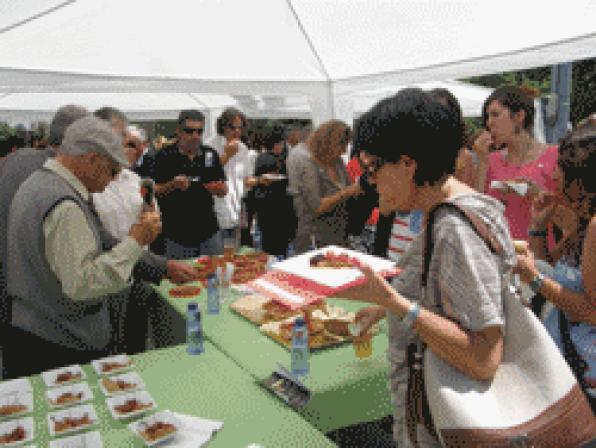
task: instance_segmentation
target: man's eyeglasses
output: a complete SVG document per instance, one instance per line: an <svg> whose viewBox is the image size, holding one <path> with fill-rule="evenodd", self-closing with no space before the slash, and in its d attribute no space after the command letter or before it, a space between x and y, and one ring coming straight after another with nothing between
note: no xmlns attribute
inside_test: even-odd
<svg viewBox="0 0 596 448"><path fill-rule="evenodd" d="M229 125L228 128L234 130L241 130L245 127L241 125L239 126Z"/></svg>
<svg viewBox="0 0 596 448"><path fill-rule="evenodd" d="M195 133L197 133L197 135L202 135L204 132L204 128L188 128L187 127L183 128L183 130L187 135L191 135Z"/></svg>

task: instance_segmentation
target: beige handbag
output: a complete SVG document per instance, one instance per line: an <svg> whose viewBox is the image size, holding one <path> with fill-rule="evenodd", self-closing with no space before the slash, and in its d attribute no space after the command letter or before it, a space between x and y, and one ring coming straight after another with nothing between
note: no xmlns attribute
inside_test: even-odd
<svg viewBox="0 0 596 448"><path fill-rule="evenodd" d="M521 304L516 294L508 288L503 288L503 302L506 326L502 360L493 379L489 381L480 381L472 379L438 357L430 349L424 350L423 377L430 413L436 434L444 447L498 448L502 447L575 448L596 439L596 420L571 370L541 323L532 312ZM455 206L489 246L494 253L499 254L503 249L484 223L478 217L465 210L450 203L446 206ZM429 217L425 263L429 263L432 252L432 213ZM425 264L424 286L429 265ZM419 411L418 421L425 420ZM424 406L418 405L412 408L422 410Z"/></svg>

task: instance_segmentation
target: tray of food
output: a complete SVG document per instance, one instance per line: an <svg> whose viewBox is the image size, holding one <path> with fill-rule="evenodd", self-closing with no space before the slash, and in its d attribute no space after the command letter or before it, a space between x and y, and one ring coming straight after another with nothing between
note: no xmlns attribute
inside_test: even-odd
<svg viewBox="0 0 596 448"><path fill-rule="evenodd" d="M0 424L0 446L7 447L19 446L24 444L33 440L34 436L34 422L33 417L20 418L22 419L11 420Z"/></svg>
<svg viewBox="0 0 596 448"><path fill-rule="evenodd" d="M49 413L47 417L50 435L53 437L80 431L87 429L97 424L99 420L95 411L92 405L87 404Z"/></svg>
<svg viewBox="0 0 596 448"><path fill-rule="evenodd" d="M106 401L107 405L114 419L118 420L136 417L155 409L156 407L156 403L146 390L142 390L110 397Z"/></svg>
<svg viewBox="0 0 596 448"><path fill-rule="evenodd" d="M181 425L177 418L170 411L162 411L128 425L128 428L142 440L146 446L151 447L163 443L176 437Z"/></svg>
<svg viewBox="0 0 596 448"><path fill-rule="evenodd" d="M98 383L101 391L107 396L111 396L145 388L144 382L136 372L131 372L109 377L103 377Z"/></svg>
<svg viewBox="0 0 596 448"><path fill-rule="evenodd" d="M220 266L225 270L225 263L229 262L234 265L234 272L232 278L232 284L242 284L254 279L266 272L266 268L269 257L266 253L258 252L243 254L236 254L231 258L227 258L223 256L205 256L200 258L195 261L195 265L199 271L199 279L205 284L209 275L215 272L216 268Z"/></svg>
<svg viewBox="0 0 596 448"><path fill-rule="evenodd" d="M101 376L110 375L122 372L130 369L134 366L132 359L125 354L121 354L97 360L92 361L91 364L96 373Z"/></svg>
<svg viewBox="0 0 596 448"><path fill-rule="evenodd" d="M61 408L81 404L93 400L93 394L86 381L57 388L48 389L46 392L46 398L49 408Z"/></svg>
<svg viewBox="0 0 596 448"><path fill-rule="evenodd" d="M50 441L49 448L73 448L77 447L92 448L103 448L103 445L99 431L92 431L87 433L75 435L70 436Z"/></svg>
<svg viewBox="0 0 596 448"><path fill-rule="evenodd" d="M23 390L15 391L0 396L0 419L7 419L22 416L33 412L33 395L31 391Z"/></svg>
<svg viewBox="0 0 596 448"><path fill-rule="evenodd" d="M398 273L395 263L386 259L335 246L327 246L327 247L310 251L295 257L273 264L273 269L280 270L311 281L321 286L321 292L335 293L358 283L364 279L357 266L368 265L374 271L389 277Z"/></svg>
<svg viewBox="0 0 596 448"><path fill-rule="evenodd" d="M81 381L86 378L86 376L80 365L72 365L70 366L64 367L44 372L41 373L42 378L47 387L56 387Z"/></svg>

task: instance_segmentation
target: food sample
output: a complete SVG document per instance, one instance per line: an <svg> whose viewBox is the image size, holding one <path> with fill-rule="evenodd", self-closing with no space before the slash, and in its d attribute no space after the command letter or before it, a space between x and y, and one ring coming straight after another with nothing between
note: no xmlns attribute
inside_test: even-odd
<svg viewBox="0 0 596 448"><path fill-rule="evenodd" d="M50 400L53 405L63 405L69 403L80 401L83 399L83 393L81 392L74 394L76 393L69 392L65 392L58 397L54 400Z"/></svg>
<svg viewBox="0 0 596 448"><path fill-rule="evenodd" d="M27 410L26 406L22 404L10 404L8 405L0 406L0 416L4 417L20 413Z"/></svg>
<svg viewBox="0 0 596 448"><path fill-rule="evenodd" d="M13 443L17 442L22 441L26 438L26 432L24 426L17 426L14 430L9 433L4 434L0 434L0 444L4 444Z"/></svg>
<svg viewBox="0 0 596 448"><path fill-rule="evenodd" d="M524 254L526 251L528 247L528 245L527 241L521 240L513 240L513 245L516 253L520 254Z"/></svg>
<svg viewBox="0 0 596 448"><path fill-rule="evenodd" d="M130 366L131 365L131 361L123 362L119 363L119 362L108 361L106 362L102 362L101 365L101 369L103 373L107 373L112 371L114 370L126 368Z"/></svg>
<svg viewBox="0 0 596 448"><path fill-rule="evenodd" d="M195 285L182 285L170 289L169 294L173 297L178 298L182 298L193 297L199 295L201 291L202 287Z"/></svg>
<svg viewBox="0 0 596 448"><path fill-rule="evenodd" d="M202 258L196 261L196 267L199 272L199 280L206 282L208 276L215 271L217 266L225 267L225 262L231 262L234 266L234 272L232 278L232 283L245 283L252 280L266 272L266 267L268 255L264 253L253 253L249 254L236 254L231 257L229 253L227 258L223 256L215 256L208 258Z"/></svg>
<svg viewBox="0 0 596 448"><path fill-rule="evenodd" d="M61 373L57 375L55 382L57 384L65 383L81 379L83 377L82 376L81 372L75 372L67 371Z"/></svg>
<svg viewBox="0 0 596 448"><path fill-rule="evenodd" d="M137 387L136 383L129 383L125 381L121 380L111 380L107 378L103 378L102 383L105 389L110 393L127 390Z"/></svg>
<svg viewBox="0 0 596 448"><path fill-rule="evenodd" d="M140 435L146 440L152 442L160 439L164 437L177 431L176 426L172 424L163 422L157 422L150 425L147 425L144 430L140 431Z"/></svg>
<svg viewBox="0 0 596 448"><path fill-rule="evenodd" d="M310 267L315 268L329 268L334 269L349 268L353 268L359 265L358 261L346 255L336 255L329 252L323 254L319 254L312 257L309 259Z"/></svg>
<svg viewBox="0 0 596 448"><path fill-rule="evenodd" d="M87 413L82 416L77 418L75 417L66 417L61 420L56 420L52 418L54 425L54 432L58 433L66 431L73 429L93 423L91 419Z"/></svg>
<svg viewBox="0 0 596 448"><path fill-rule="evenodd" d="M129 399L124 403L120 405L115 406L114 409L117 413L122 414L126 414L139 411L145 409L152 408L152 402L145 403L141 403L138 399Z"/></svg>

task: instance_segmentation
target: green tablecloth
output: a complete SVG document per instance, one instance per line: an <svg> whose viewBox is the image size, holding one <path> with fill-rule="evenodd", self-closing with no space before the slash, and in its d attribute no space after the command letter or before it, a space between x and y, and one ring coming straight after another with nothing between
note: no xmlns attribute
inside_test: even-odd
<svg viewBox="0 0 596 448"><path fill-rule="evenodd" d="M350 425L382 418L392 413L387 379L388 365L386 358L386 351L388 343L386 334L380 333L373 340L373 356L367 360L360 360L355 357L351 344L314 351L310 358L310 374L304 381L313 393L312 400L302 413L305 418L321 431L326 432ZM229 309L230 300L223 304L220 315L210 315L206 313L206 288L197 299L202 310L205 337L259 381L269 376L279 362L289 368L290 364L290 352L286 349L259 331L258 327ZM181 319L184 315L188 299L167 298L168 301L178 312ZM331 299L329 303L340 305L348 310L357 310L365 304L343 300ZM168 297L168 290L173 286L165 280L158 289L164 297ZM177 325L184 326L182 320Z"/></svg>
<svg viewBox="0 0 596 448"><path fill-rule="evenodd" d="M254 379L207 341L204 354L196 356L188 355L182 346L148 352L133 357L136 364L135 369L143 379L147 390L158 404L158 410L168 409L172 411L225 422L223 427L212 439L208 447L245 447L253 443L266 447L331 447L335 445L320 432L283 404L275 397L255 383ZM143 443L126 428L126 423L114 420L105 403L105 398L97 385L97 377L90 366L83 366L95 398L94 406L100 420L99 428L105 448L142 447ZM31 379L34 387L36 415L35 442L37 447L46 447L48 443L47 408L45 401L45 387L40 376L36 376Z"/></svg>

